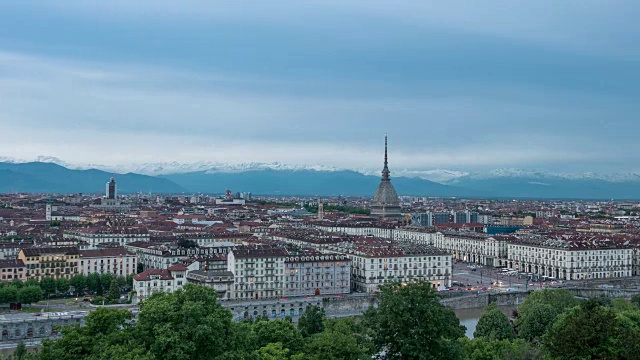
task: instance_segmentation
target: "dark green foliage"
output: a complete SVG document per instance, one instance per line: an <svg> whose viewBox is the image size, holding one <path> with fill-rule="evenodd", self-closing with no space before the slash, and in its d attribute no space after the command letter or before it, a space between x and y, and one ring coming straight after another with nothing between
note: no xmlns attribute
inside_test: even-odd
<svg viewBox="0 0 640 360"><path fill-rule="evenodd" d="M536 303L529 306L525 312L519 312L517 325L518 337L519 337L528 341L532 341L536 339L540 339L553 324L558 316L558 312L556 308L548 304Z"/></svg>
<svg viewBox="0 0 640 360"><path fill-rule="evenodd" d="M114 278L114 276L110 274L106 273L100 275L100 285L102 290L102 294L101 295L109 291L111 284L111 283Z"/></svg>
<svg viewBox="0 0 640 360"><path fill-rule="evenodd" d="M489 340L509 340L514 338L514 330L512 325L506 315L501 312L497 307L495 302L484 309L483 313L479 320L474 333L474 337L485 337Z"/></svg>
<svg viewBox="0 0 640 360"><path fill-rule="evenodd" d="M29 287L24 287L17 291L17 301L22 304L31 304L42 300L43 296L41 288L33 286L27 286Z"/></svg>
<svg viewBox="0 0 640 360"><path fill-rule="evenodd" d="M61 293L65 293L68 292L70 285L70 281L62 277L55 280L56 282L56 288L57 292Z"/></svg>
<svg viewBox="0 0 640 360"><path fill-rule="evenodd" d="M451 309L445 307L439 303L439 298L429 283L415 283L406 285L394 284L386 284L380 287L380 301L377 309L370 309L367 315L369 326L376 331L373 337L375 343L380 349L387 348L387 359L452 359L457 357L456 340L464 335L465 328L459 324L459 320Z"/></svg>
<svg viewBox="0 0 640 360"><path fill-rule="evenodd" d="M24 285L25 287L25 283L19 280L19 279L15 279L11 282L11 286L16 288L18 289L23 287ZM35 282L34 286L38 286L38 282L36 280L32 280L32 282Z"/></svg>
<svg viewBox="0 0 640 360"><path fill-rule="evenodd" d="M545 289L543 290L535 291L529 295L524 303L519 307L519 313L527 312L529 307L534 304L547 304L552 306L557 310L558 314L563 312L564 310L572 307L578 304L579 300L574 297L569 291L562 289Z"/></svg>
<svg viewBox="0 0 640 360"><path fill-rule="evenodd" d="M131 328L127 322L131 317L131 313L126 310L103 308L98 308L85 318L85 326L81 327L76 324L67 327L62 330L63 337L57 341L43 340L41 349L38 355L38 359L49 360L100 359L104 359L104 354L125 353L124 349L114 348L114 345L123 346L129 351L141 353L141 349L135 341Z"/></svg>
<svg viewBox="0 0 640 360"><path fill-rule="evenodd" d="M303 336L306 337L322 332L324 329L324 322L325 316L324 309L320 307L312 306L308 306L303 314L300 318L298 322L298 328Z"/></svg>
<svg viewBox="0 0 640 360"><path fill-rule="evenodd" d="M120 297L120 287L117 280L114 277L111 282L109 290L109 299L112 300L118 300Z"/></svg>
<svg viewBox="0 0 640 360"><path fill-rule="evenodd" d="M0 288L0 304L11 303L12 303L16 302L17 298L18 290L16 287L12 286L7 286Z"/></svg>
<svg viewBox="0 0 640 360"><path fill-rule="evenodd" d="M337 320L328 320L326 330L311 337L306 345L304 354L306 359L315 360L366 359L370 358L369 354L373 353L373 345L370 339L367 335L367 331L358 320L351 318L346 318Z"/></svg>
<svg viewBox="0 0 640 360"><path fill-rule="evenodd" d="M213 289L189 284L174 293L156 293L142 303L136 324L129 322L130 312L123 310L99 308L86 318L84 327L72 325L62 330L62 339L55 341L44 340L40 352L28 357L50 360L93 359L132 359L297 360L371 359L372 355L385 353L387 359L462 359L483 360L594 359L637 359L640 352L640 310L628 301L596 299L580 303L563 292L536 291L521 308L518 321L519 339L513 339L513 329L507 318L493 305L486 308L477 326L475 340L464 338L464 330L451 310L442 306L437 295L428 283L407 285L389 284L381 286L377 310L373 307L362 318L326 319L322 307L309 307L297 327L287 319L271 321L261 318L234 323L231 313L216 301L216 293ZM110 289L121 285L122 279L111 278ZM5 290L13 287L7 284L0 286L0 298ZM18 298L22 291L35 288L27 287L18 291ZM36 286L37 296L43 295Z"/></svg>
<svg viewBox="0 0 640 360"><path fill-rule="evenodd" d="M74 289L76 295L80 295L83 294L86 288L87 284L87 278L83 276L79 275L75 276L70 279L70 284Z"/></svg>
<svg viewBox="0 0 640 360"><path fill-rule="evenodd" d="M13 359L16 360L24 360L27 356L27 351L25 343L22 341L20 341L13 354Z"/></svg>
<svg viewBox="0 0 640 360"><path fill-rule="evenodd" d="M56 282L54 278L48 277L44 277L40 282L40 287L45 294L51 294L55 293L56 287Z"/></svg>
<svg viewBox="0 0 640 360"><path fill-rule="evenodd" d="M372 210L359 207L343 205L324 205L323 207L324 211L337 211L352 214L362 214L369 215ZM306 210L313 213L318 213L318 206L305 206Z"/></svg>
<svg viewBox="0 0 640 360"><path fill-rule="evenodd" d="M159 293L155 294L145 301L139 314L136 329L136 334L143 347L147 349L151 355L157 358L178 359L217 359L223 353L255 348L255 341L243 326L232 321L231 313L216 302L216 292L209 288L187 284L182 289L170 294Z"/></svg>
<svg viewBox="0 0 640 360"><path fill-rule="evenodd" d="M42 291L39 287L35 286L28 286L18 290L17 299L19 303L24 304L32 304L41 300L42 300Z"/></svg>
<svg viewBox="0 0 640 360"><path fill-rule="evenodd" d="M612 309L599 305L599 300L591 300L581 306L577 306L562 314L544 337L544 344L553 358L558 359L618 359L621 348L618 344L617 340L619 325L616 315Z"/></svg>
<svg viewBox="0 0 640 360"><path fill-rule="evenodd" d="M293 353L297 353L302 350L303 344L303 338L300 332L296 328L292 322L288 320L282 320L266 321L257 321L253 327L256 337L257 347L263 347L270 343L274 343L278 342L282 344L284 348L289 350Z"/></svg>
<svg viewBox="0 0 640 360"><path fill-rule="evenodd" d="M568 309L580 303L569 291L562 289L546 289L531 293L520 307L518 311L518 317L516 322L518 337L531 341L538 339L545 333L556 320L559 314Z"/></svg>
<svg viewBox="0 0 640 360"><path fill-rule="evenodd" d="M545 358L543 349L521 339L517 339L512 341L506 340L490 340L486 338L475 338L471 340L465 337L459 339L458 342L462 348L462 357L466 360L492 360L496 359L523 360L541 360Z"/></svg>
<svg viewBox="0 0 640 360"><path fill-rule="evenodd" d="M88 290L98 295L102 295L103 292L101 284L101 279L100 275L95 273L90 273L86 278L86 286Z"/></svg>

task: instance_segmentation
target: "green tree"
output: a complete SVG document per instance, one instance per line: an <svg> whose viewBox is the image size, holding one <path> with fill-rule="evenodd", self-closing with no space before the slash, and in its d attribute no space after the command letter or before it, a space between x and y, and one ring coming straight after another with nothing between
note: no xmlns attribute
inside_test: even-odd
<svg viewBox="0 0 640 360"><path fill-rule="evenodd" d="M57 279L56 280L56 288L57 292L61 293L65 293L68 292L70 285L70 281L67 279L62 277Z"/></svg>
<svg viewBox="0 0 640 360"><path fill-rule="evenodd" d="M19 279L15 279L11 282L11 286L16 288L18 289L24 286L25 284ZM36 286L38 285L36 281Z"/></svg>
<svg viewBox="0 0 640 360"><path fill-rule="evenodd" d="M553 306L559 315L561 313L566 309L570 308L578 304L579 300L568 291L564 289L545 289L543 290L535 291L529 295L523 304L519 307L519 313L527 312L529 307L534 304L547 304Z"/></svg>
<svg viewBox="0 0 640 360"><path fill-rule="evenodd" d="M127 279L123 276L118 276L116 278L118 285L121 288L125 288L123 287L127 286Z"/></svg>
<svg viewBox="0 0 640 360"><path fill-rule="evenodd" d="M125 286L132 287L133 287L133 276L131 275L127 275L125 279L126 281Z"/></svg>
<svg viewBox="0 0 640 360"><path fill-rule="evenodd" d="M618 319L612 309L599 305L597 301L589 301L582 306L577 306L560 315L555 323L543 338L543 342L553 359L619 359L620 347L616 340L619 327Z"/></svg>
<svg viewBox="0 0 640 360"><path fill-rule="evenodd" d="M12 286L7 286L0 288L0 303L12 303L16 302L17 298L18 289Z"/></svg>
<svg viewBox="0 0 640 360"><path fill-rule="evenodd" d="M28 286L30 287L24 287L17 291L17 301L22 304L30 304L35 303L42 300L43 296L42 291L40 287Z"/></svg>
<svg viewBox="0 0 640 360"><path fill-rule="evenodd" d="M637 340L640 336L640 311L635 309L633 310L629 310L617 311L617 318L619 326L618 331L618 344L625 344L621 347L620 358L623 359L635 359L640 357L640 344Z"/></svg>
<svg viewBox="0 0 640 360"><path fill-rule="evenodd" d="M303 336L306 337L322 332L324 328L325 313L323 308L315 306L308 306L303 314L300 318L298 322L298 328Z"/></svg>
<svg viewBox="0 0 640 360"><path fill-rule="evenodd" d="M258 351L258 355L260 360L289 360L290 358L289 356L290 350L283 346L283 344L279 342L274 343L270 343L262 347Z"/></svg>
<svg viewBox="0 0 640 360"><path fill-rule="evenodd" d="M85 277L81 275L73 276L70 280L70 284L74 289L75 295L79 295L83 294L85 289L86 289L86 277Z"/></svg>
<svg viewBox="0 0 640 360"><path fill-rule="evenodd" d="M284 320L264 321L265 320L256 322L253 326L253 329L256 335L257 347L261 348L270 343L274 343L278 342L282 344L284 348L290 350L292 353L296 353L302 350L304 341L300 332L289 320Z"/></svg>
<svg viewBox="0 0 640 360"><path fill-rule="evenodd" d="M49 277L44 277L40 282L40 287L45 293L46 294L51 294L55 292L56 288L56 282L53 278Z"/></svg>
<svg viewBox="0 0 640 360"><path fill-rule="evenodd" d="M98 295L102 295L102 291L100 275L96 273L90 273L86 278L86 286L88 290Z"/></svg>
<svg viewBox="0 0 640 360"><path fill-rule="evenodd" d="M353 359L370 359L373 348L364 328L359 326L356 320L348 318L332 321L327 321L327 326L324 331L311 337L305 348L304 355L305 359L314 360L330 360Z"/></svg>
<svg viewBox="0 0 640 360"><path fill-rule="evenodd" d="M518 337L519 337L528 341L533 341L536 339L540 339L553 324L558 316L558 311L551 304L535 303L528 307L527 311L523 312L519 312L517 322Z"/></svg>
<svg viewBox="0 0 640 360"><path fill-rule="evenodd" d="M366 315L368 322L375 331L372 338L379 349L385 349L387 353L387 359L419 359L423 360L434 359L454 359L458 357L457 339L465 335L465 328L461 326L454 312L439 303L439 297L432 288L430 283L414 283L405 285L394 283L381 285L378 309L371 308Z"/></svg>
<svg viewBox="0 0 640 360"><path fill-rule="evenodd" d="M137 263L136 269L136 273L138 274L144 271L144 264L140 263Z"/></svg>
<svg viewBox="0 0 640 360"><path fill-rule="evenodd" d="M496 360L500 359L511 360L540 360L544 359L544 353L541 348L533 345L522 339L517 339L513 341L505 340L490 340L486 338L479 338L469 339L464 337L457 340L461 346L464 360Z"/></svg>
<svg viewBox="0 0 640 360"><path fill-rule="evenodd" d="M22 360L26 359L27 355L27 351L25 343L22 341L20 341L13 354L13 359L16 360Z"/></svg>
<svg viewBox="0 0 640 360"><path fill-rule="evenodd" d="M21 286L17 286L18 289L22 287L33 286L40 286L38 281L35 279L29 279L22 283L21 282Z"/></svg>
<svg viewBox="0 0 640 360"><path fill-rule="evenodd" d="M120 296L120 287L117 280L114 278L111 282L109 290L109 299L112 300L118 300Z"/></svg>
<svg viewBox="0 0 640 360"><path fill-rule="evenodd" d="M98 308L87 316L82 327L77 324L70 325L62 329L62 337L57 341L43 340L42 346L37 358L44 360L70 360L77 359L108 358L103 354L119 354L118 346L123 346L133 353L140 353L142 349L136 339L128 322L132 314L126 310L103 308ZM112 358L127 358L118 356Z"/></svg>
<svg viewBox="0 0 640 360"><path fill-rule="evenodd" d="M478 322L474 333L474 337L485 337L491 340L495 339L498 340L509 340L514 338L514 332L513 327L506 315L501 312L497 307L495 303L492 303L484 309L483 313Z"/></svg>
<svg viewBox="0 0 640 360"><path fill-rule="evenodd" d="M251 352L255 351L255 341L251 337L251 331L247 331L247 325L233 322L231 312L223 308L216 300L216 291L207 287L186 284L183 288L171 293L155 293L143 302L136 326L136 336L151 355L157 358L183 360L216 359L229 358L230 354L220 355L224 353L239 352L245 354L247 349Z"/></svg>
<svg viewBox="0 0 640 360"><path fill-rule="evenodd" d="M107 291L109 291L111 283L114 278L113 274L105 273L101 275L100 276L100 282L101 288L103 293Z"/></svg>

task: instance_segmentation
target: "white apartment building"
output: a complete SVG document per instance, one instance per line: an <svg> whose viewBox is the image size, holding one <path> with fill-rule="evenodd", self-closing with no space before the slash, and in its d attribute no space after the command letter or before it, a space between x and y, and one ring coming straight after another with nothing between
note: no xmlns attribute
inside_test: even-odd
<svg viewBox="0 0 640 360"><path fill-rule="evenodd" d="M338 233L357 236L372 236L380 238L389 239L393 238L393 228L390 227L386 228L376 226L376 224L369 222L349 222L345 223L328 223L321 225L314 225L315 228L328 232Z"/></svg>
<svg viewBox="0 0 640 360"><path fill-rule="evenodd" d="M523 272L565 280L598 279L625 277L632 276L633 268L633 249L628 247L612 246L601 243L591 242L572 242L554 239L533 238L523 239L508 244L508 256L507 267Z"/></svg>
<svg viewBox="0 0 640 360"><path fill-rule="evenodd" d="M351 260L352 279L351 284L353 290L358 292L373 293L378 291L380 285L389 282L395 282L406 283L423 281L430 282L434 288L446 286L451 286L452 266L451 254L427 245L413 244L398 244L385 240L373 238L362 238L352 242L343 242L341 251Z"/></svg>
<svg viewBox="0 0 640 360"><path fill-rule="evenodd" d="M122 246L135 241L150 241L150 235L146 228L128 227L110 227L108 228L84 228L64 231L63 236L66 240L70 238L86 242L89 249L95 249L97 244L106 243L116 243Z"/></svg>
<svg viewBox="0 0 640 360"><path fill-rule="evenodd" d="M287 255L286 250L278 248L262 248L240 247L232 250L228 255L228 270L234 274L234 284L230 295L230 299L255 299L278 298L284 296L285 259Z"/></svg>
<svg viewBox="0 0 640 360"><path fill-rule="evenodd" d="M503 266L507 257L507 241L505 237L497 236L490 236L481 233L463 232L443 232L435 236L433 245L437 248L450 252L454 260L477 263L482 265L498 267Z"/></svg>
<svg viewBox="0 0 640 360"><path fill-rule="evenodd" d="M339 254L324 254L314 251L308 251L300 254L290 255L285 258L285 271L284 292L286 297L293 296L312 296L327 295L348 294L351 290L351 261L347 256Z"/></svg>
<svg viewBox="0 0 640 360"><path fill-rule="evenodd" d="M340 243L349 239L351 237L332 233L328 233L314 229L279 229L269 234L272 240L294 245L301 248L306 248L313 249L320 252L325 252L334 245Z"/></svg>
<svg viewBox="0 0 640 360"><path fill-rule="evenodd" d="M351 223L329 223L321 225L314 225L313 227L323 231L336 233L355 236L371 236L384 239L394 240L400 242L406 242L420 244L433 245L437 232L420 229L399 229L388 227L381 227L371 223L365 223L353 222Z"/></svg>
<svg viewBox="0 0 640 360"><path fill-rule="evenodd" d="M179 289L187 283L186 277L188 272L188 268L182 265L174 265L166 269L154 269L148 270L133 276L133 288L135 293L132 303L136 305L156 292L165 292L170 293Z"/></svg>
<svg viewBox="0 0 640 360"><path fill-rule="evenodd" d="M165 269L182 260L197 257L205 257L220 254L225 254L236 245L229 242L219 242L206 247L202 247L184 248L166 244L156 244L148 242L135 242L125 245L125 249L136 254L138 263L142 264L145 269Z"/></svg>
<svg viewBox="0 0 640 360"><path fill-rule="evenodd" d="M80 255L78 263L78 273L86 276L93 273L103 274L107 273L116 276L124 276L136 274L136 268L137 264L135 254L129 252L122 248L114 249L82 250L78 251Z"/></svg>

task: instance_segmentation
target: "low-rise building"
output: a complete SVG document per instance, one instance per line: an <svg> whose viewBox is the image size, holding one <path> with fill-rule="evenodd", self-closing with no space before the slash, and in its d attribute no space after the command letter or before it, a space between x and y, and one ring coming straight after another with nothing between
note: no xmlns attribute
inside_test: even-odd
<svg viewBox="0 0 640 360"><path fill-rule="evenodd" d="M351 270L352 274L351 285L353 290L359 292L373 293L379 291L379 286L387 282L395 282L406 283L423 281L431 283L434 288L439 288L451 285L452 267L451 254L428 245L403 243L398 243L376 238L361 238L352 242L344 242L340 251L351 259Z"/></svg>
<svg viewBox="0 0 640 360"><path fill-rule="evenodd" d="M285 259L285 271L284 292L285 296L308 296L329 295L348 294L351 290L351 261L347 256L339 254L325 254L314 251L306 251L299 254L294 254L288 255Z"/></svg>
<svg viewBox="0 0 640 360"><path fill-rule="evenodd" d="M99 227L95 228L87 228L68 230L64 231L63 236L65 238L73 238L87 243L90 249L95 248L97 244L108 243L117 243L123 246L129 243L137 241L149 241L150 235L146 228L134 227Z"/></svg>
<svg viewBox="0 0 640 360"><path fill-rule="evenodd" d="M175 244L156 244L149 242L135 242L125 245L124 248L136 254L137 258L137 262L143 265L145 269L165 269L175 263L185 259L211 256L219 254L225 254L237 244L226 242L219 242L203 247L192 247L188 248L179 246Z"/></svg>
<svg viewBox="0 0 640 360"><path fill-rule="evenodd" d="M5 282L10 282L16 280L22 281L26 280L26 269L25 265L23 261L19 259L14 259L10 260L0 260L0 281Z"/></svg>
<svg viewBox="0 0 640 360"><path fill-rule="evenodd" d="M229 299L234 282L234 276L232 272L228 271L219 271L198 270L194 271L189 271L187 274L187 281L199 285L207 286L213 288L218 294L218 298L222 300Z"/></svg>
<svg viewBox="0 0 640 360"><path fill-rule="evenodd" d="M153 269L147 270L133 276L133 286L134 292L133 303L138 304L156 292L164 292L171 293L181 288L186 282L187 273L189 271L187 267L182 265L173 265L166 269Z"/></svg>
<svg viewBox="0 0 640 360"><path fill-rule="evenodd" d="M24 262L26 269L26 279L34 279L40 281L43 277L64 278L71 278L79 273L78 265L79 257L79 250L74 247L31 247L22 249L18 255L18 259Z"/></svg>
<svg viewBox="0 0 640 360"><path fill-rule="evenodd" d="M107 273L116 276L126 276L136 274L136 255L127 251L123 248L116 248L112 249L84 250L79 251L80 256L79 261L79 273L85 276L94 273L103 274Z"/></svg>

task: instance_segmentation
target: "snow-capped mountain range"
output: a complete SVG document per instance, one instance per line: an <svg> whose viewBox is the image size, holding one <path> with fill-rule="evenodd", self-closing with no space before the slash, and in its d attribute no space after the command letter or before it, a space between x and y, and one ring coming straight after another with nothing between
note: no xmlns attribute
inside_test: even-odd
<svg viewBox="0 0 640 360"><path fill-rule="evenodd" d="M87 164L70 163L56 157L46 156L40 156L30 159L19 159L0 156L0 162L9 163L41 162L46 163L54 163L70 169L78 170L97 169L109 172L120 173L133 173L154 176L191 173L192 172L204 172L208 174L223 173L236 173L263 170L300 171L306 170L327 172L351 170L367 175L380 175L380 169L365 169L361 168L349 169L320 165L294 164L286 164L278 162L266 163L252 162L232 164L212 161L203 161L186 163L178 162L156 162L109 165L85 163ZM456 170L438 169L427 170L405 169L392 169L392 176L401 177L419 178L443 184L454 185L469 180L486 180L502 178L516 179L579 180L597 180L614 183L631 182L640 182L640 175L632 172L604 174L590 172L582 173L562 173L512 168L501 168L482 172L468 172Z"/></svg>

